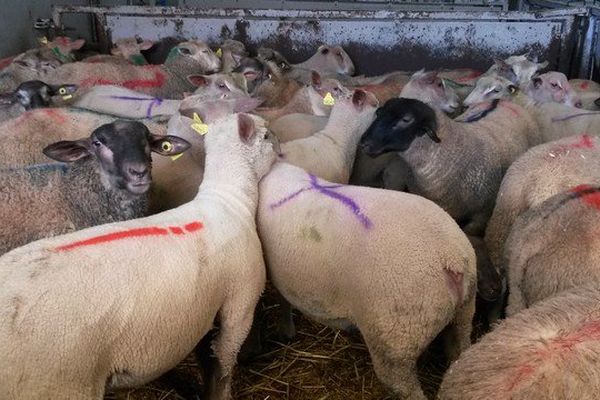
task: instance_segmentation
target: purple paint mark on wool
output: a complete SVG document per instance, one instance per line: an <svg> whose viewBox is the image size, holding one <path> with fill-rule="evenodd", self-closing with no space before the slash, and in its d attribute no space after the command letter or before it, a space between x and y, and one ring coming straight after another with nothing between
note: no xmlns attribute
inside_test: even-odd
<svg viewBox="0 0 600 400"><path fill-rule="evenodd" d="M146 101L151 101L148 106L146 114L146 118L150 119L151 117L152 119L152 109L154 106L158 106L162 103L163 99L159 98L147 97L122 96L121 96L108 96L113 99L123 100Z"/></svg>
<svg viewBox="0 0 600 400"><path fill-rule="evenodd" d="M591 115L596 115L600 114L600 113L596 112L592 112L588 113L582 113L574 114L563 117L558 117L552 118L552 122L559 122L568 120L574 118L582 116Z"/></svg>
<svg viewBox="0 0 600 400"><path fill-rule="evenodd" d="M270 205L271 210L272 209L278 208L306 191L311 191L315 190L324 195L340 202L348 208L349 208L359 221L366 229L370 229L373 225L371 220L364 214L356 202L349 197L331 190L343 187L345 186L340 184L332 185L322 185L318 183L316 176L309 174L310 182L311 186L300 189L278 201Z"/></svg>

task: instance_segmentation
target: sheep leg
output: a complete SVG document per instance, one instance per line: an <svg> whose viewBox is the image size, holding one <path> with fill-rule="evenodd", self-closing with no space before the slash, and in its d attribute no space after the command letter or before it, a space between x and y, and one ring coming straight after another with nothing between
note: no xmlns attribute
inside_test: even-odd
<svg viewBox="0 0 600 400"><path fill-rule="evenodd" d="M278 321L277 326L277 330L279 338L284 341L290 342L294 339L296 335L296 331L294 322L293 318L292 307L290 303L279 293L279 299L280 309Z"/></svg>
<svg viewBox="0 0 600 400"><path fill-rule="evenodd" d="M524 268L520 263L512 262L509 265L508 275L509 281L509 286L508 303L506 309L506 316L509 317L526 308L527 308L521 286L524 278L523 274Z"/></svg>
<svg viewBox="0 0 600 400"><path fill-rule="evenodd" d="M473 319L475 312L476 300L476 296L472 295L462 306L457 309L454 319L449 326L444 336L444 342L445 352L450 362L458 359L459 355L471 345L471 338L473 323Z"/></svg>
<svg viewBox="0 0 600 400"><path fill-rule="evenodd" d="M418 400L426 400L418 379L416 362L419 355L423 349L420 347L426 347L426 343L419 343L423 346L414 346L415 343L411 343L412 338L394 336L394 332L392 330L392 336L381 334L381 330L374 327L370 327L374 329L360 330L369 350L375 372L380 381L385 385L396 395L401 399ZM400 325L405 323L410 326L411 321L399 321Z"/></svg>
<svg viewBox="0 0 600 400"><path fill-rule="evenodd" d="M220 330L212 346L214 353L214 367L209 384L208 400L228 400L232 398L231 393L231 385L233 369L236 363L237 355L249 332L252 325L255 307L259 299L259 295L241 293L236 298L229 301L224 304L220 313Z"/></svg>

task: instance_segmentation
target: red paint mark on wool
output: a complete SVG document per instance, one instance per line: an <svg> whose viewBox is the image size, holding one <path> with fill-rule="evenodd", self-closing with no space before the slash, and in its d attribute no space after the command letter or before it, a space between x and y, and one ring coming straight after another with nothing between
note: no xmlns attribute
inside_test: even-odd
<svg viewBox="0 0 600 400"><path fill-rule="evenodd" d="M551 339L545 342L544 347L535 351L530 353L531 360L521 365L517 370L514 377L508 386L508 392L512 391L519 385L530 379L541 366L545 362L549 360L553 357L567 357L572 353L577 345L590 341L600 341L600 321L592 321L584 324L575 330Z"/></svg>
<svg viewBox="0 0 600 400"><path fill-rule="evenodd" d="M44 108L46 109L41 109L40 111L50 118L55 120L57 123L62 124L66 122L67 122L67 118L61 110L50 108Z"/></svg>
<svg viewBox="0 0 600 400"><path fill-rule="evenodd" d="M588 81L583 81L585 82L580 83L579 87L583 90L587 90L589 88L590 84Z"/></svg>
<svg viewBox="0 0 600 400"><path fill-rule="evenodd" d="M458 301L457 306L462 305L464 296L463 289L463 273L454 271L444 268L444 272L446 273L446 280L449 287L452 293L456 296Z"/></svg>
<svg viewBox="0 0 600 400"><path fill-rule="evenodd" d="M571 189L570 192L574 193L580 196L581 200L585 203L599 210L600 210L600 191L592 186L586 185L580 185Z"/></svg>
<svg viewBox="0 0 600 400"><path fill-rule="evenodd" d="M482 74L482 72L475 70L467 70L469 71L468 75L459 78L455 80L455 82L460 83L464 83L472 81L477 78Z"/></svg>
<svg viewBox="0 0 600 400"><path fill-rule="evenodd" d="M170 226L166 228L158 227L150 227L138 228L96 236L91 238L75 242L55 248L56 251L68 251L76 248L97 245L116 241L131 238L136 238L154 236L165 236L171 233L175 235L183 235L187 233L191 233L199 230L203 228L203 223L197 221L184 225L183 228L176 226Z"/></svg>
<svg viewBox="0 0 600 400"><path fill-rule="evenodd" d="M99 77L94 77L88 78L82 81L80 86L87 88L98 85L112 85L121 86L133 90L137 89L161 87L166 83L166 76L161 70L154 70L154 78L150 79L137 79L122 81L121 82L109 80ZM156 66L150 66L152 69L156 69ZM142 66L137 68L143 68Z"/></svg>
<svg viewBox="0 0 600 400"><path fill-rule="evenodd" d="M11 64L15 57L13 56L14 57L3 58L5 59L0 59L0 69L2 69L6 67Z"/></svg>
<svg viewBox="0 0 600 400"><path fill-rule="evenodd" d="M577 142L571 144L563 145L558 146L550 150L552 156L560 155L564 155L568 154L570 150L577 149L590 149L595 148L594 138L587 134L583 134Z"/></svg>

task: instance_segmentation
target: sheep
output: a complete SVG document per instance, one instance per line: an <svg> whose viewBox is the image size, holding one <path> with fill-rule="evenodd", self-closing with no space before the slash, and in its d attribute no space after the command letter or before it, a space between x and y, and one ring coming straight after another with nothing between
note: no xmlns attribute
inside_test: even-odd
<svg viewBox="0 0 600 400"><path fill-rule="evenodd" d="M301 166L309 166L311 173L320 178L337 183L348 183L357 145L361 136L374 119L376 110L379 104L377 100L373 94L359 90L354 90L350 96L339 99L333 107L330 117L324 129L306 138L294 140L281 144L281 151L280 158L291 164Z"/></svg>
<svg viewBox="0 0 600 400"><path fill-rule="evenodd" d="M221 54L222 66L221 71L225 74L231 74L240 64L241 59L248 56L248 54L245 47L243 43L235 40L230 39L226 39L222 44L220 48L221 50Z"/></svg>
<svg viewBox="0 0 600 400"><path fill-rule="evenodd" d="M49 83L58 83L63 82L67 79L83 88L89 88L96 85L115 85L142 92L152 96L162 98L179 99L183 97L183 92L192 90L193 88L187 79L188 75L195 73L204 73L216 71L220 68L221 62L217 55L203 42L195 40L181 43L173 49L164 65L155 66L117 65L105 63L73 63L63 65L47 75L45 80Z"/></svg>
<svg viewBox="0 0 600 400"><path fill-rule="evenodd" d="M368 156L358 147L352 171L350 183L361 186L379 187L394 190L406 191L410 176L410 169L405 161L395 154L390 153L374 158ZM454 90L441 79L436 71L426 72L422 70L412 75L409 81L403 88L398 97L415 99L420 100L437 109L450 113L454 112L458 107L458 99Z"/></svg>
<svg viewBox="0 0 600 400"><path fill-rule="evenodd" d="M553 71L534 77L527 85L522 88L524 93L530 98L533 103L537 105L550 102L554 102L564 104L571 107L581 107L581 99L568 82L566 76L561 73ZM465 100L464 103L467 107L483 101L489 101L495 99L511 99L517 92L518 88L505 78L494 76L487 76L481 78L473 90ZM527 105L525 99L521 99L520 104Z"/></svg>
<svg viewBox="0 0 600 400"><path fill-rule="evenodd" d="M77 86L68 84L58 85L48 85L40 81L26 81L21 84L12 92L0 94L0 123L19 116L25 111L37 108L49 107L51 105L60 106L66 104L77 90Z"/></svg>
<svg viewBox="0 0 600 400"><path fill-rule="evenodd" d="M260 98L264 100L263 106L266 107L276 108L283 107L290 102L294 95L305 86L293 79L286 78L286 77L277 73L268 73L268 78L256 83L255 89L251 93L253 97Z"/></svg>
<svg viewBox="0 0 600 400"><path fill-rule="evenodd" d="M276 156L263 123L256 117L241 114L212 123L205 138L207 154L205 179L193 201L179 208L150 217L103 225L49 239L40 240L6 254L0 260L0 345L4 351L0 363L0 397L13 399L54 398L101 399L106 389L115 389L143 384L172 368L188 354L213 325L215 318L219 319L220 331L212 346L214 353L214 372L209 381L209 400L231 399L231 381L236 355L251 326L253 310L264 287L266 276L260 243L256 231L255 215L258 199L257 181L267 173Z"/></svg>
<svg viewBox="0 0 600 400"><path fill-rule="evenodd" d="M20 83L31 80L44 80L45 76L52 72L61 65L65 63L69 63L75 60L72 52L82 47L84 43L83 39L72 41L66 37L57 37L52 41L48 42L41 47L36 49L29 50L13 58L9 65L0 71L0 91L5 92L15 90ZM54 82L56 84L61 84L66 81Z"/></svg>
<svg viewBox="0 0 600 400"><path fill-rule="evenodd" d="M149 41L143 41L136 38L124 38L115 41L111 50L111 55L102 54L89 57L83 59L82 62L100 63L109 63L125 65L131 64L136 65L147 65L148 63L141 53L142 50L148 50L153 46L153 42Z"/></svg>
<svg viewBox="0 0 600 400"><path fill-rule="evenodd" d="M517 218L506 241L504 252L508 274L509 292L508 303L506 311L507 315L513 315L539 301L552 296L561 291L583 285L588 282L600 283L600 272L597 267L600 260L597 243L597 233L596 224L599 220L600 188L581 181L577 186L551 197L530 209Z"/></svg>
<svg viewBox="0 0 600 400"><path fill-rule="evenodd" d="M312 114L320 116L329 116L336 99L349 95L350 91L339 83L336 79L328 78L322 79L318 72L312 71L312 82L311 84L296 92L292 98L285 106L277 108L259 108L254 112L269 122L287 114L300 113Z"/></svg>
<svg viewBox="0 0 600 400"><path fill-rule="evenodd" d="M13 169L0 170L3 206L0 211L3 223L0 229L0 254L27 243L44 237L53 236L104 223L146 216L148 207L148 192L151 180L151 164L150 151L163 155L175 156L186 150L191 145L186 141L174 136L153 136L142 123L131 121L117 121L103 125L92 132L90 137L73 141L60 141L44 148L44 154L55 160L70 164L39 164ZM165 150L164 146L169 146L171 150Z"/></svg>
<svg viewBox="0 0 600 400"><path fill-rule="evenodd" d="M182 40L172 37L164 37L154 43L152 47L147 50L142 50L141 52L145 59L147 60L148 64L157 65L164 64L168 57L172 49L182 42Z"/></svg>
<svg viewBox="0 0 600 400"><path fill-rule="evenodd" d="M43 155L42 150L45 146L60 140L74 140L80 138L83 132L90 132L102 125L115 121L114 117L73 109L48 108L44 109L35 109L26 112L17 118L7 121L0 125L0 168L10 168L47 162L47 158ZM160 135L165 133L166 127L149 121L146 125L152 134Z"/></svg>
<svg viewBox="0 0 600 400"><path fill-rule="evenodd" d="M600 142L597 137L584 134L570 137L536 146L530 149L516 160L508 169L501 183L493 212L488 224L485 235L485 240L490 256L491 261L494 266L505 273L506 267L502 257L506 240L514 223L518 216L552 196L584 182L600 184Z"/></svg>
<svg viewBox="0 0 600 400"><path fill-rule="evenodd" d="M582 102L582 108L584 109L597 111L600 110L600 106L594 102L600 97L600 84L596 82L590 80L580 79L572 79L568 81L568 82L573 89L578 95Z"/></svg>
<svg viewBox="0 0 600 400"><path fill-rule="evenodd" d="M117 117L135 119L151 119L155 121L167 120L174 115L185 100L164 99L151 96L119 86L109 85L99 85L93 87L85 93L77 98L73 105L78 108L111 115ZM248 96L247 92L243 86L243 79L236 75L229 75L217 73L212 75L200 75L192 74L187 77L188 81L197 88L193 93L214 96L225 97L241 95Z"/></svg>
<svg viewBox="0 0 600 400"><path fill-rule="evenodd" d="M446 210L469 235L481 236L492 211L494 202L503 174L515 158L526 151L529 146L528 138L537 127L526 111L510 103L497 100L492 103L478 116L467 122L455 122L442 113L417 100L400 98L388 101L378 112L378 116L363 136L360 143L367 155L374 157L389 152L397 152L411 168L411 179L408 183L408 190L432 200Z"/></svg>
<svg viewBox="0 0 600 400"><path fill-rule="evenodd" d="M326 126L329 118L328 116L321 116L312 114L296 113L284 115L270 122L269 127L270 131L279 139L280 143L284 143L294 140L308 137L321 130Z"/></svg>
<svg viewBox="0 0 600 400"><path fill-rule="evenodd" d="M192 144L192 148L176 160L160 157L154 160L153 184L151 188L150 203L150 212L155 213L167 210L184 204L192 200L196 194L203 177L205 152L202 137L192 126L195 122L193 118L195 112L203 122L212 119L219 118L231 113L248 112L256 108L261 101L247 97L234 97L215 101L201 95L195 95L185 99L182 105L182 111L178 114L173 116L169 121L167 133L181 137Z"/></svg>
<svg viewBox="0 0 600 400"><path fill-rule="evenodd" d="M555 400L564 399L595 400L600 392L600 377L598 373L600 328L600 293L596 284L567 291L537 304L531 308L507 319L465 352L449 369L444 378L438 396L439 400L477 400L481 399L496 400Z"/></svg>
<svg viewBox="0 0 600 400"><path fill-rule="evenodd" d="M527 54L511 56L504 60L500 60L496 59L495 62L482 76L498 76L503 77L509 80L514 84L523 87L527 85L538 71L544 69L548 64L547 60L541 63L537 63L537 60L529 60L527 52Z"/></svg>
<svg viewBox="0 0 600 400"><path fill-rule="evenodd" d="M265 254L269 276L274 285L287 301L311 318L335 328L357 327L366 341L377 377L401 398L425 399L416 375L416 360L434 338L449 324L457 342L448 344L453 355L469 346L474 307L476 278L475 254L468 240L448 214L426 199L410 194L330 183L287 163L278 162L259 184L258 230ZM285 336L293 336L293 325L283 325L279 327ZM426 301L421 294L423 288L428 288ZM286 323L293 322L284 316Z"/></svg>
<svg viewBox="0 0 600 400"><path fill-rule="evenodd" d="M537 104L533 98L524 93L506 80L497 78L481 78L473 92L487 93L485 99L500 98L507 99L525 108L538 121L540 136L536 145L585 132L593 134L597 131L600 123L600 113L582 110L562 104L551 102ZM474 93L471 99L467 98L464 103L468 105L481 100ZM534 90L530 86L529 90Z"/></svg>
<svg viewBox="0 0 600 400"><path fill-rule="evenodd" d="M340 79L354 75L355 70L354 65L346 52L339 46L322 45L317 50L313 56L304 62L297 64L291 64L278 52L272 49L262 47L258 49L257 59L262 62L269 65L269 67L278 69L286 78L295 80L304 84L310 84L311 80L311 71L316 71L324 77L328 77Z"/></svg>
<svg viewBox="0 0 600 400"><path fill-rule="evenodd" d="M98 113L107 114L116 117L134 119L151 119L155 121L159 121L168 120L172 115L176 114L182 100L163 99L151 96L119 86L109 85L99 85L93 87L81 95L76 98L72 105L73 107Z"/></svg>

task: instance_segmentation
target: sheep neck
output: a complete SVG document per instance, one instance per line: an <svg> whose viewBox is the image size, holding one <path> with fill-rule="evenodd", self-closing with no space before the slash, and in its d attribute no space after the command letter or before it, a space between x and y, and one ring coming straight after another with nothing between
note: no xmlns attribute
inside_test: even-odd
<svg viewBox="0 0 600 400"><path fill-rule="evenodd" d="M64 196L74 211L76 225L77 221L81 221L81 225L76 228L80 228L90 225L89 221L95 218L98 223L123 220L140 217L146 214L148 205L146 194L138 195L133 194L124 189L118 189L107 187L102 181L99 168L95 160L87 158L70 164L66 170L64 184L61 188ZM73 188L85 188L85 200L81 196L81 191ZM107 220L108 215L111 219Z"/></svg>
<svg viewBox="0 0 600 400"><path fill-rule="evenodd" d="M223 204L228 208L233 208L247 217L254 221L255 210L258 204L258 180L255 172L249 161L244 159L236 148L228 151L207 150L206 154L203 180L194 200L202 204L208 201L217 201ZM227 153L227 157L222 156Z"/></svg>

